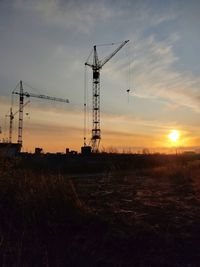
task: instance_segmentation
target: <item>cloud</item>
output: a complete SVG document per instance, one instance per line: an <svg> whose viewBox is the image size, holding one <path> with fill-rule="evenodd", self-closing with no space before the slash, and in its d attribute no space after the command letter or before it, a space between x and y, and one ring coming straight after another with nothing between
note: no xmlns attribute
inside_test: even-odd
<svg viewBox="0 0 200 267"><path fill-rule="evenodd" d="M174 33L164 40L158 40L156 35L151 35L147 37L137 39L130 48L130 56L134 56L131 60L130 66L131 70L132 80L134 90L131 94L137 97L147 99L156 99L159 101L165 101L169 103L180 107L183 106L190 108L197 112L200 112L200 78L191 73L179 69L178 64L181 59L177 57L174 51L174 48L179 39L178 33ZM120 56L116 65L112 64L107 69L106 74L119 82L125 79L129 65L127 58Z"/></svg>
<svg viewBox="0 0 200 267"><path fill-rule="evenodd" d="M175 65L178 60L173 51L174 38L163 41L162 43L155 40L155 39L152 35L146 42L148 46L143 52L147 52L148 50L148 55L144 53L144 59L141 66L141 61L138 59L136 59L135 66L136 71L135 78L136 83L138 83L141 88L141 96L145 95L149 97L158 98L163 98L175 103L181 106L186 106L200 112L200 103L199 99L200 91L199 92L200 84L200 79L189 73L178 71L178 69L175 70ZM138 96L140 96L140 90L138 90ZM137 77L137 73L139 74Z"/></svg>
<svg viewBox="0 0 200 267"><path fill-rule="evenodd" d="M130 34L129 27L134 25L134 32L140 33L147 28L147 21L148 23L148 27L155 27L165 22L175 19L176 15L175 10L168 8L168 12L161 10L156 13L153 7L151 7L147 1L133 1L129 0L123 1L117 0L113 2L112 0L103 1L93 0L87 0L85 1L77 0L14 0L15 8L37 13L48 25L53 25L67 29L72 29L83 33L90 34L96 28L100 29L98 26L102 24L115 22L114 24L124 25L124 31Z"/></svg>
<svg viewBox="0 0 200 267"><path fill-rule="evenodd" d="M92 30L95 25L96 21L102 22L111 18L115 15L111 8L108 8L103 1L74 1L70 0L66 1L58 0L33 0L35 1L29 0L16 0L15 7L23 9L28 9L38 13L46 22L47 24L51 24L59 27L63 27L67 29L72 28L77 31L77 30L81 32L88 33Z"/></svg>

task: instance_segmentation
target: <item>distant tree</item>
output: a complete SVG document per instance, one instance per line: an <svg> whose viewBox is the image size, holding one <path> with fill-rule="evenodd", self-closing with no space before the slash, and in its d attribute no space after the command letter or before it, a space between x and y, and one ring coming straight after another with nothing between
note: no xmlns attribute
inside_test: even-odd
<svg viewBox="0 0 200 267"><path fill-rule="evenodd" d="M151 153L150 152L148 148L143 148L142 153L143 154L147 155Z"/></svg>

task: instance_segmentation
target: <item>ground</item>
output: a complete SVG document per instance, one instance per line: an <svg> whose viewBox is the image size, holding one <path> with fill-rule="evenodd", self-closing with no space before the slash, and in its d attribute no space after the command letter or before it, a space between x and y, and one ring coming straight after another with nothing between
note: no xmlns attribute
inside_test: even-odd
<svg viewBox="0 0 200 267"><path fill-rule="evenodd" d="M38 169L24 163L24 159L11 160L7 161L1 159L0 192L0 265L5 266L137 266L200 266L200 250L199 246L200 236L200 157L166 156L113 156L106 157L106 165L100 168L98 164L98 172L91 172L85 171L69 172L64 168L59 167L59 171L52 170L48 167ZM129 163L127 167L123 160Z"/></svg>

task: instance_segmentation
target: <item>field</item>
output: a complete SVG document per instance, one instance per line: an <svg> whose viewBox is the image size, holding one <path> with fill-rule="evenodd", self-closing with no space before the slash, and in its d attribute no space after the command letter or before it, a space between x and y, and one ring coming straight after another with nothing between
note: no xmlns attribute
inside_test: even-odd
<svg viewBox="0 0 200 267"><path fill-rule="evenodd" d="M79 158L75 156L69 159L61 158L20 158L12 160L0 159L0 266L125 266L170 266L200 266L200 155L187 156L181 155L105 155L88 158Z"/></svg>

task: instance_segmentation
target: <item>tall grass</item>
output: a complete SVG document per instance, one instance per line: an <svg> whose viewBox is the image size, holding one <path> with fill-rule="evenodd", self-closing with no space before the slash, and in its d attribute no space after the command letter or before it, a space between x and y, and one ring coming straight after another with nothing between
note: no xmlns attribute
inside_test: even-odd
<svg viewBox="0 0 200 267"><path fill-rule="evenodd" d="M176 266L198 266L198 256L192 260L198 250L196 233L200 230L199 225L198 213L200 209L200 160L177 157L142 155L132 157L112 155L111 157L106 156L106 171L104 166L98 168L98 172L102 169L102 177L92 176L84 178L71 179L69 173L67 176L64 167L62 172L51 171L20 167L24 165L19 159L11 160L0 159L0 266L48 266L135 266ZM196 244L194 249L191 245Z"/></svg>
<svg viewBox="0 0 200 267"><path fill-rule="evenodd" d="M0 266L40 266L42 262L44 266L51 266L51 258L53 257L55 266L59 265L59 258L51 256L55 248L55 253L59 254L65 248L62 247L58 250L53 243L58 245L61 240L69 249L69 246L66 235L71 227L76 227L86 220L86 215L88 212L84 204L79 198L72 180L64 178L61 174L54 175L50 175L39 173L35 174L30 170L16 170L15 167L16 162L12 162L1 160L0 179ZM65 253L62 254L61 261L63 260ZM70 252L66 250L66 255ZM56 238L60 237L60 241Z"/></svg>

